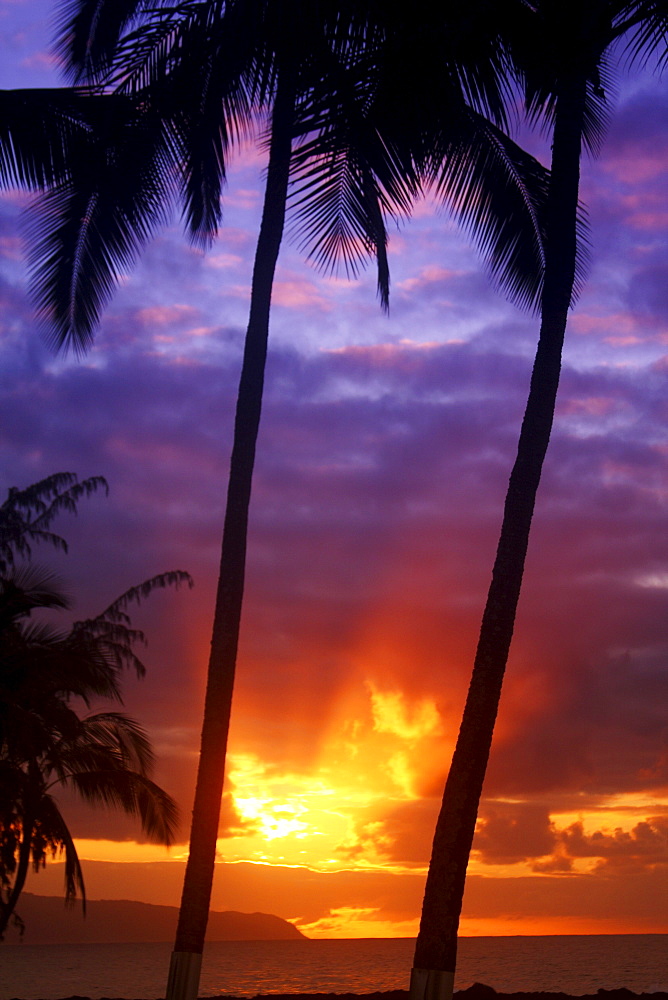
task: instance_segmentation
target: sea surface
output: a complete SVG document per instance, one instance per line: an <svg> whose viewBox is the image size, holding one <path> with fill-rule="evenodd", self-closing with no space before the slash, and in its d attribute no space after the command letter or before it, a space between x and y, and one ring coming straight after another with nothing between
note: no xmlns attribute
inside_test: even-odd
<svg viewBox="0 0 668 1000"><path fill-rule="evenodd" d="M591 936L493 937L464 938L460 941L456 989L462 989L478 981L492 986L499 992L528 991L561 991L576 995L624 987L636 993L668 991L668 935L605 935ZM205 950L200 997L251 996L261 993L368 992L407 988L414 946L413 939L365 939L357 940L312 940L210 943ZM47 1000L73 996L151 999L164 997L171 944L144 944L117 944L47 945L0 944L0 999Z"/></svg>

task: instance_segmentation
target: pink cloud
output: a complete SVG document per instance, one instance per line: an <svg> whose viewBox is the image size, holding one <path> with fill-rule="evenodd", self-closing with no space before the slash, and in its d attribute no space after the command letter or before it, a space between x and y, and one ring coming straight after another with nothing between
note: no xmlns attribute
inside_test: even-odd
<svg viewBox="0 0 668 1000"><path fill-rule="evenodd" d="M57 68L61 63L54 54L42 51L34 54L22 60L20 64L22 67L31 70L51 70Z"/></svg>
<svg viewBox="0 0 668 1000"><path fill-rule="evenodd" d="M226 196L226 202L231 206L243 209L255 209L258 205L262 196L262 192L258 189L236 188L230 195Z"/></svg>
<svg viewBox="0 0 668 1000"><path fill-rule="evenodd" d="M659 178L666 170L666 156L664 151L649 152L645 149L643 157L638 157L637 150L631 150L615 155L607 155L601 167L618 181L629 184L641 184Z"/></svg>
<svg viewBox="0 0 668 1000"><path fill-rule="evenodd" d="M330 311L333 305L322 295L316 282L302 279L293 279L291 280L280 280L275 282L272 295L272 304L278 305L292 309L302 309L306 308L324 311Z"/></svg>
<svg viewBox="0 0 668 1000"><path fill-rule="evenodd" d="M436 265L430 265L422 269L418 276L405 279L396 285L401 291L408 292L413 292L431 284L440 283L446 283L456 277L461 277L464 272L443 268Z"/></svg>
<svg viewBox="0 0 668 1000"><path fill-rule="evenodd" d="M663 231L668 225L668 212L662 211L653 213L647 212L639 212L629 215L627 219L628 224L639 230L656 231Z"/></svg>
<svg viewBox="0 0 668 1000"><path fill-rule="evenodd" d="M253 235L247 231L237 227L225 226L220 230L216 246L223 246L232 245L241 248L246 248L253 244ZM206 255L206 260L210 262L214 261L218 255L215 251Z"/></svg>
<svg viewBox="0 0 668 1000"><path fill-rule="evenodd" d="M176 304L168 306L155 306L143 308L138 310L137 315L138 319L147 325L153 325L164 326L191 320L197 316L197 310L193 306L182 304Z"/></svg>
<svg viewBox="0 0 668 1000"><path fill-rule="evenodd" d="M575 332L581 335L607 333L615 336L636 335L638 324L638 318L631 313L612 313L601 315L596 315L589 313L578 312L571 319L569 325Z"/></svg>
<svg viewBox="0 0 668 1000"><path fill-rule="evenodd" d="M235 267L243 263L243 258L237 254L225 253L212 253L207 255L206 260L207 265L215 269L227 269Z"/></svg>
<svg viewBox="0 0 668 1000"><path fill-rule="evenodd" d="M0 256L8 260L17 261L22 259L22 242L19 237L9 236L2 236L0 239Z"/></svg>
<svg viewBox="0 0 668 1000"><path fill-rule="evenodd" d="M605 397L587 397L589 398L571 399L566 401L560 408L562 414L567 415L583 415L595 417L602 417L610 414L620 408L620 401L616 399Z"/></svg>

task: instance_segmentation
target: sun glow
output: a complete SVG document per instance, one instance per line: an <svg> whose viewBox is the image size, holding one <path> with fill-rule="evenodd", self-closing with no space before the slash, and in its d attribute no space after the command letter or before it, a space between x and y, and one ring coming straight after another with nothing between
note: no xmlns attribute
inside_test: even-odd
<svg viewBox="0 0 668 1000"><path fill-rule="evenodd" d="M228 757L226 830L218 841L218 861L235 866L249 864L267 873L268 884L287 877L278 870L294 869L295 884L306 884L308 900L323 897L318 907L303 901L288 916L310 938L412 937L417 933L420 902L438 804L436 788L449 761L454 723L429 696L415 697L369 680L340 692L340 702L311 760L302 769L286 767L249 750L232 749ZM668 804L662 799L637 793L584 801L582 810L556 809L541 819L550 835L531 840L536 831L529 802L517 799L487 801L496 824L470 858L469 875L477 886L474 906L464 910L460 928L462 936L535 934L664 932L662 922L563 915L557 918L541 912L525 894L529 880L540 896L555 891L556 879L593 878L606 859L634 853L650 862L659 841ZM170 849L135 842L77 841L81 859L142 862L186 860L187 844ZM350 897L333 886L352 885L350 879L364 880ZM510 894L508 906L495 903L495 886ZM228 881L221 866L219 898L226 901ZM531 845L553 851L542 857L531 856ZM506 856L497 847L508 836ZM507 886L517 884L519 897ZM489 819L482 814L481 830ZM216 909L230 904L216 901Z"/></svg>
<svg viewBox="0 0 668 1000"><path fill-rule="evenodd" d="M388 855L389 838L383 829L382 812L420 798L417 790L426 750L441 741L442 721L434 701L428 698L411 700L399 690L384 690L370 681L346 703L347 711L336 716L320 748L319 756L309 773L286 772L251 753L230 753L229 786L234 810L239 819L239 833L219 840L220 856L228 861L248 861L284 865L296 864L322 871L361 869L404 870L402 865L393 865ZM351 703L357 709L351 716Z"/></svg>
<svg viewBox="0 0 668 1000"><path fill-rule="evenodd" d="M395 921L384 919L377 908L369 907L339 907L330 909L329 915L309 923L299 923L299 928L307 937L315 939L340 938L367 938L412 937L417 936L419 921L417 917L411 920Z"/></svg>

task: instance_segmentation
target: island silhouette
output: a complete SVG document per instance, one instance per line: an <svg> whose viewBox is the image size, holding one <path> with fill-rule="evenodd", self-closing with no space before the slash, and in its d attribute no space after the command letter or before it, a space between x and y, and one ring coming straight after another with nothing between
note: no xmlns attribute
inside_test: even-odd
<svg viewBox="0 0 668 1000"><path fill-rule="evenodd" d="M66 907L62 897L22 893L19 910L25 925L22 941L27 944L129 943L134 942L166 942L173 940L179 908L128 900L87 900L85 917L80 906ZM258 912L212 911L209 916L207 941L259 940L283 940L306 939L304 935L292 924L276 915ZM18 943L21 939L18 930L10 925L5 934L6 944Z"/></svg>

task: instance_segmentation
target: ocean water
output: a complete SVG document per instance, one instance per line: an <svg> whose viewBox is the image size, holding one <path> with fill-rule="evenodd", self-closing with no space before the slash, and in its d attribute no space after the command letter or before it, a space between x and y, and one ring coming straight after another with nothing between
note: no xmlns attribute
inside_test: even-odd
<svg viewBox="0 0 668 1000"><path fill-rule="evenodd" d="M561 991L576 995L624 987L636 993L668 992L668 935L605 935L597 936L493 937L465 938L460 941L456 989L462 989L474 982L487 983L500 992L527 991ZM361 940L311 940L256 942L215 942L206 946L200 990L200 997L253 996L259 993L368 992L407 988L414 943L412 939L365 939ZM132 998L150 1000L164 996L171 944L145 944L21 945L0 944L0 1000L53 1000L72 996Z"/></svg>

